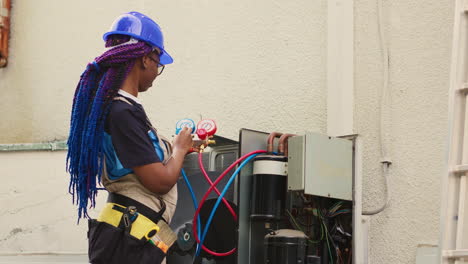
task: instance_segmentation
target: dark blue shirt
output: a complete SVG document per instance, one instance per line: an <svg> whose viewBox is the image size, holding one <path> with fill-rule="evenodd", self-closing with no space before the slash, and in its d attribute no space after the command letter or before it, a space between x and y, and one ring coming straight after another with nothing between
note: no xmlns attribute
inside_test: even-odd
<svg viewBox="0 0 468 264"><path fill-rule="evenodd" d="M105 125L104 146L104 150L106 157L106 165L110 178L117 178L132 172L132 168L157 162L161 162L161 158L158 155L155 148L154 136L152 141L151 135L155 135L152 130L152 126L148 119L143 107L128 97L124 97L130 104L121 100L113 100Z"/></svg>

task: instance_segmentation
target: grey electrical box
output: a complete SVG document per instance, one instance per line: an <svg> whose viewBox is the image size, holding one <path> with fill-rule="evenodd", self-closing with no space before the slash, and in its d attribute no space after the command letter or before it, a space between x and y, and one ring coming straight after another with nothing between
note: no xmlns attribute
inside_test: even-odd
<svg viewBox="0 0 468 264"><path fill-rule="evenodd" d="M290 190L303 190L307 194L346 200L352 200L352 174L353 166L352 162L353 152L353 142L347 139L335 138L315 133L307 133L304 135L290 138L288 142L288 186Z"/></svg>

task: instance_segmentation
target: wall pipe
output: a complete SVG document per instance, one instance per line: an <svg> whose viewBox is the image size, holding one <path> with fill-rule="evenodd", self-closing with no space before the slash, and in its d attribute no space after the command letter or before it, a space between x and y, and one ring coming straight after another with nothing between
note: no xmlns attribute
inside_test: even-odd
<svg viewBox="0 0 468 264"><path fill-rule="evenodd" d="M30 143L8 144L0 144L0 152L6 152L27 151L58 151L67 150L67 145L66 141L52 141L50 142L34 143Z"/></svg>
<svg viewBox="0 0 468 264"><path fill-rule="evenodd" d="M6 67L8 62L8 46L10 31L10 16L11 4L11 0L1 0L0 13L0 67Z"/></svg>

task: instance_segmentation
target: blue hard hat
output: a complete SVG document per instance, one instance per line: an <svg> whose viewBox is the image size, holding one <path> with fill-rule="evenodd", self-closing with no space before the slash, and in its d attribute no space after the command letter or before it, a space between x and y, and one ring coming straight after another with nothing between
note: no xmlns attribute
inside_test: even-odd
<svg viewBox="0 0 468 264"><path fill-rule="evenodd" d="M108 36L115 34L118 34L130 36L138 40L144 41L151 45L151 46L159 48L161 52L160 59L160 63L164 65L173 63L172 57L165 51L164 46L164 41L162 32L158 24L148 17L138 12L133 12L124 13L116 19L113 23L109 31L103 35L104 41L107 41Z"/></svg>

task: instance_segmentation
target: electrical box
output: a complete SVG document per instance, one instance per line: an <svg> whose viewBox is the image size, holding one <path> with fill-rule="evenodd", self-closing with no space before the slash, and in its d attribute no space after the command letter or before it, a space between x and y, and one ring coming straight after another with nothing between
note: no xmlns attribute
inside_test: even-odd
<svg viewBox="0 0 468 264"><path fill-rule="evenodd" d="M306 194L352 201L352 197L353 145L351 140L331 137L315 133L307 133L302 136L296 136L289 139L288 144L288 188L291 190L304 190L305 195Z"/></svg>

